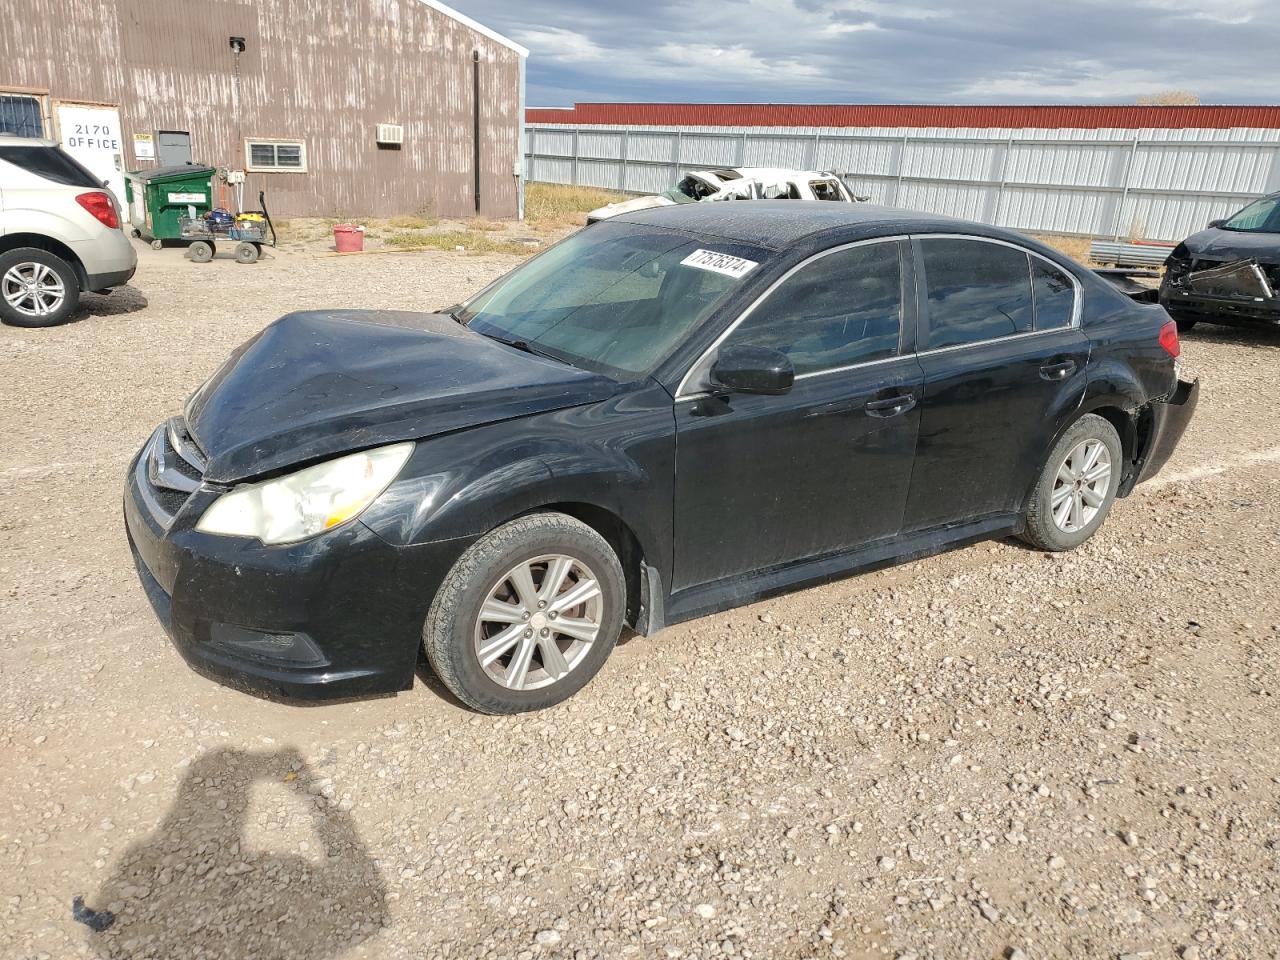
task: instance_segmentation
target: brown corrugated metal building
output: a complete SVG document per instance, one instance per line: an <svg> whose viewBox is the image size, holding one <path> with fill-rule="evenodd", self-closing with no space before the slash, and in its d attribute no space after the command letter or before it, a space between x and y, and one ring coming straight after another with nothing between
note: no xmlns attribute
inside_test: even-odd
<svg viewBox="0 0 1280 960"><path fill-rule="evenodd" d="M15 0L19 9L6 17L0 36L0 130L55 138L118 191L124 189L119 170L141 169L189 157L197 162L246 173L246 206L263 190L273 215L355 217L424 213L442 216L514 217L520 214L524 69L528 50L435 0Z"/></svg>

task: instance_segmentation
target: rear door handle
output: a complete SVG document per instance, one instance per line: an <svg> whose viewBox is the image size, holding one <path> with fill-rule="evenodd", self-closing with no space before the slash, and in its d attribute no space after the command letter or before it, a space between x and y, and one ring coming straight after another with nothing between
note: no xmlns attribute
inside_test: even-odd
<svg viewBox="0 0 1280 960"><path fill-rule="evenodd" d="M1068 360L1046 364L1040 367L1040 375L1042 379L1049 381L1060 381L1066 379L1075 371L1077 366L1075 360Z"/></svg>
<svg viewBox="0 0 1280 960"><path fill-rule="evenodd" d="M868 415L882 418L895 416L907 412L916 405L916 399L914 395L908 394L902 394L869 401L864 405L864 409Z"/></svg>

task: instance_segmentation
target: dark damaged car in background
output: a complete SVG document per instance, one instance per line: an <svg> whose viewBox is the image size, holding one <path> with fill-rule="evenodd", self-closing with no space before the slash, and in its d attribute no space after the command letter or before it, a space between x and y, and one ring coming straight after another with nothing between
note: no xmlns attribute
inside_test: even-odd
<svg viewBox="0 0 1280 960"><path fill-rule="evenodd" d="M1196 407L1198 384L1179 375L1176 326L1160 306L1132 301L1094 273L1039 242L989 226L879 207L761 200L750 204L691 204L622 214L573 235L459 305L435 314L342 310L288 314L242 346L139 451L127 472L126 527L144 589L179 651L196 669L234 684L298 698L341 697L409 689L421 654L460 701L478 711L509 713L546 707L576 693L603 665L625 624L640 634L811 583L985 539L1017 535L1045 551L1074 549L1098 531L1114 502L1164 465Z"/></svg>
<svg viewBox="0 0 1280 960"><path fill-rule="evenodd" d="M1160 302L1176 320L1180 331L1190 330L1199 321L1231 325L1280 325L1280 192L1253 202L1228 219L1212 221L1207 229L1189 237L1175 248L1165 263L1165 272L1159 293Z"/></svg>

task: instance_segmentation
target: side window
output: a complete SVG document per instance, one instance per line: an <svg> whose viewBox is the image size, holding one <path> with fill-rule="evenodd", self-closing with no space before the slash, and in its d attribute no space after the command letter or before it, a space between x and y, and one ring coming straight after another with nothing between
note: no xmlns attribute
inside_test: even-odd
<svg viewBox="0 0 1280 960"><path fill-rule="evenodd" d="M1015 248L976 240L942 238L921 240L928 298L929 332L925 346L930 349L978 342L1030 331L1033 327L1033 305L1029 255Z"/></svg>
<svg viewBox="0 0 1280 960"><path fill-rule="evenodd" d="M893 356L898 352L902 310L900 243L893 241L853 247L823 256L798 271L778 287L729 336L728 343L774 348L790 357L797 376Z"/></svg>
<svg viewBox="0 0 1280 960"><path fill-rule="evenodd" d="M1055 329L1070 326L1074 313L1075 293L1074 284L1064 272L1037 257L1031 257L1037 330Z"/></svg>

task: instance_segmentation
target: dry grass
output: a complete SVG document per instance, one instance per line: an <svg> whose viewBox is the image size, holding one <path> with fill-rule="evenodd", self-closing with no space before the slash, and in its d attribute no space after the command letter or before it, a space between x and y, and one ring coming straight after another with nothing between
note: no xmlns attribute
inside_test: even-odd
<svg viewBox="0 0 1280 960"><path fill-rule="evenodd" d="M469 231L488 232L501 232L507 230L506 222L494 221L479 217L464 219L464 229Z"/></svg>
<svg viewBox="0 0 1280 960"><path fill-rule="evenodd" d="M401 215L391 217L378 222L388 228L400 230L424 229L436 226L438 222L437 218L419 215Z"/></svg>
<svg viewBox="0 0 1280 960"><path fill-rule="evenodd" d="M274 220L274 225L279 243L304 243L322 239L327 236L332 236L332 227L340 221L332 218L296 218L285 220Z"/></svg>
<svg viewBox="0 0 1280 960"><path fill-rule="evenodd" d="M585 222L585 213L609 203L627 199L626 195L590 187L536 183L527 183L525 190L525 219L527 224L536 229L561 226L582 226Z"/></svg>
<svg viewBox="0 0 1280 960"><path fill-rule="evenodd" d="M1035 234L1034 238L1084 264L1089 263L1089 251L1091 240L1085 237L1043 234Z"/></svg>
<svg viewBox="0 0 1280 960"><path fill-rule="evenodd" d="M427 233L396 232L384 238L385 245L407 250L428 249L454 251L461 247L463 252L475 254L500 253L505 254L528 255L537 251L537 247L526 243L504 239L482 230L454 230L445 232Z"/></svg>

